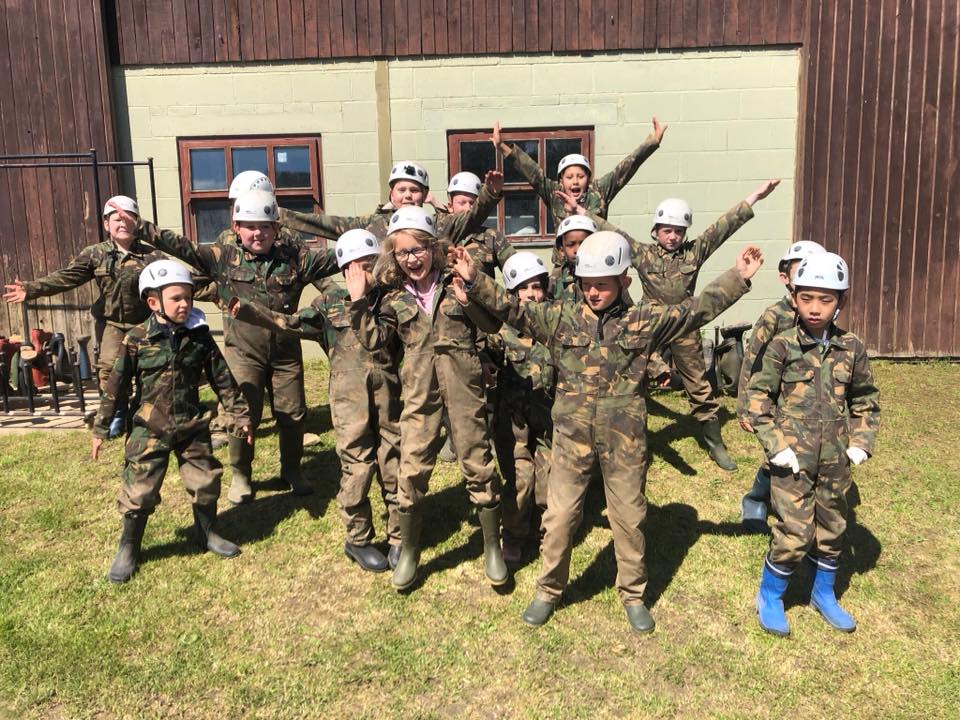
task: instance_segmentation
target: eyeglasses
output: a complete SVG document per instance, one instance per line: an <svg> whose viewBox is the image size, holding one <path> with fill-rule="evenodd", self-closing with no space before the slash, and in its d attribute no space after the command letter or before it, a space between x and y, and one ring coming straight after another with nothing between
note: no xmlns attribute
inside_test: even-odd
<svg viewBox="0 0 960 720"><path fill-rule="evenodd" d="M429 250L425 247L420 246L409 250L399 250L394 252L395 258L400 262L406 262L411 256L417 259L421 259Z"/></svg>

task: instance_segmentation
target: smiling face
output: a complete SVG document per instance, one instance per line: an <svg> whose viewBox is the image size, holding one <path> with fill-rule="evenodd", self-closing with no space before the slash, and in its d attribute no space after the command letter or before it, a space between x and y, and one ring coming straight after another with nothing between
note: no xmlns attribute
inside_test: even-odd
<svg viewBox="0 0 960 720"><path fill-rule="evenodd" d="M390 188L389 200L395 209L406 206L422 206L426 195L426 191L424 187L416 182L408 180L396 180Z"/></svg>
<svg viewBox="0 0 960 720"><path fill-rule="evenodd" d="M572 165L565 168L561 174L559 180L562 190L571 195L578 200L585 192L589 182L589 173L584 167L577 165Z"/></svg>
<svg viewBox="0 0 960 720"><path fill-rule="evenodd" d="M585 301L594 312L600 312L610 307L620 296L622 290L629 286L629 278L625 274L614 276L592 277L579 278L580 287Z"/></svg>
<svg viewBox="0 0 960 720"><path fill-rule="evenodd" d="M827 329L834 318L838 310L842 308L844 298L839 291L827 289L800 287L793 292L794 303L801 321L811 334L819 336Z"/></svg>
<svg viewBox="0 0 960 720"><path fill-rule="evenodd" d="M401 271L412 281L416 282L424 279L429 276L432 271L433 254L430 247L413 236L403 231L399 231L394 234L394 256Z"/></svg>
<svg viewBox="0 0 960 720"><path fill-rule="evenodd" d="M654 230L654 236L657 242L665 249L670 252L676 250L684 241L687 229L686 227L662 224L658 224Z"/></svg>
<svg viewBox="0 0 960 720"><path fill-rule="evenodd" d="M277 237L278 227L276 223L268 222L257 222L235 221L232 226L244 249L256 255L263 255L268 253L272 247Z"/></svg>
<svg viewBox="0 0 960 720"><path fill-rule="evenodd" d="M449 212L454 214L471 210L477 202L477 197L473 195L465 193L455 193L450 195L448 206Z"/></svg>
<svg viewBox="0 0 960 720"><path fill-rule="evenodd" d="M178 324L185 323L193 306L193 286L185 283L169 285L157 291L151 292L147 295L147 304L152 312L158 313L162 310L166 317L172 322ZM163 322L163 316L159 319Z"/></svg>

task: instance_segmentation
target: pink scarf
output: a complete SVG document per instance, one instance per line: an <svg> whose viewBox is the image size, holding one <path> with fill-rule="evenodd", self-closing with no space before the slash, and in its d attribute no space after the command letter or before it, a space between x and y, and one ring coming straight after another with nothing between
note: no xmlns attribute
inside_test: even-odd
<svg viewBox="0 0 960 720"><path fill-rule="evenodd" d="M428 292L420 292L412 282L405 283L404 287L415 299L419 308L429 316L432 316L433 301L438 285L439 271L433 271L431 277L431 286Z"/></svg>

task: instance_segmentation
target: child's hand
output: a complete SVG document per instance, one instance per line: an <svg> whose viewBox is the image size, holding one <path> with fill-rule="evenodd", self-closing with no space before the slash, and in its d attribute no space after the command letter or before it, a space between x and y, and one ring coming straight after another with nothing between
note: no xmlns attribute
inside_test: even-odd
<svg viewBox="0 0 960 720"><path fill-rule="evenodd" d="M770 458L770 463L776 466L791 469L794 474L800 473L800 469L798 459L792 448L786 448Z"/></svg>
<svg viewBox="0 0 960 720"><path fill-rule="evenodd" d="M365 296L369 289L369 285L366 272L362 266L356 263L351 263L344 271L346 287L353 301L359 300Z"/></svg>
<svg viewBox="0 0 960 720"><path fill-rule="evenodd" d="M502 143L501 128L500 121L498 120L494 123L491 140L494 146L495 151L499 152Z"/></svg>
<svg viewBox="0 0 960 720"><path fill-rule="evenodd" d="M736 268L741 277L745 280L748 280L754 276L763 263L763 255L759 248L755 246L746 246L737 257L736 262Z"/></svg>
<svg viewBox="0 0 960 720"><path fill-rule="evenodd" d="M454 272L468 284L472 284L475 280L477 276L477 267L469 253L465 248L458 246L452 246L448 252L448 264Z"/></svg>
<svg viewBox="0 0 960 720"><path fill-rule="evenodd" d="M241 302L239 297L234 297L229 301L228 311L232 318L237 318L240 310L240 306Z"/></svg>
<svg viewBox="0 0 960 720"><path fill-rule="evenodd" d="M99 438L94 436L91 440L91 456L92 460L96 461L98 460L99 452L104 442L103 438Z"/></svg>
<svg viewBox="0 0 960 720"><path fill-rule="evenodd" d="M9 303L21 303L25 301L26 297L26 292L21 282L18 277L14 282L14 284L4 284L5 291L2 298Z"/></svg>
<svg viewBox="0 0 960 720"><path fill-rule="evenodd" d="M653 134L657 144L660 144L664 135L666 131L669 126L668 124L660 125L655 115L652 119L653 129Z"/></svg>
<svg viewBox="0 0 960 720"><path fill-rule="evenodd" d="M487 190L496 197L502 194L504 182L503 173L492 169L486 173L484 180Z"/></svg>
<svg viewBox="0 0 960 720"><path fill-rule="evenodd" d="M756 202L768 196L781 183L780 179L772 179L762 183L758 188L745 199L745 202L752 207Z"/></svg>
<svg viewBox="0 0 960 720"><path fill-rule="evenodd" d="M242 435L246 441L247 444L251 446L254 444L254 436L251 430L249 425L244 425L241 429Z"/></svg>
<svg viewBox="0 0 960 720"><path fill-rule="evenodd" d="M469 303L469 298L467 295L465 287L462 278L458 275L454 275L452 283L455 297L460 305L465 306Z"/></svg>
<svg viewBox="0 0 960 720"><path fill-rule="evenodd" d="M424 200L424 205L429 204L435 207L438 207L437 201L435 197L432 192L428 191L428 192Z"/></svg>
<svg viewBox="0 0 960 720"><path fill-rule="evenodd" d="M580 205L575 197L558 189L554 191L556 196L562 200L566 212L571 215L575 214L584 215L588 214L586 208Z"/></svg>

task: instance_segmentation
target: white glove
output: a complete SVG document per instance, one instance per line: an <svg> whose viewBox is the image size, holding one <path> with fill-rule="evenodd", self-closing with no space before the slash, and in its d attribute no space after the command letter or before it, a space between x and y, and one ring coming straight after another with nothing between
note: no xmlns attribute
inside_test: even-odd
<svg viewBox="0 0 960 720"><path fill-rule="evenodd" d="M798 459L794 451L790 448L786 448L770 458L770 463L777 466L791 469L794 474L799 473L800 469Z"/></svg>
<svg viewBox="0 0 960 720"><path fill-rule="evenodd" d="M852 446L847 448L846 453L850 461L854 465L859 465L866 461L869 457L866 451L858 447Z"/></svg>

